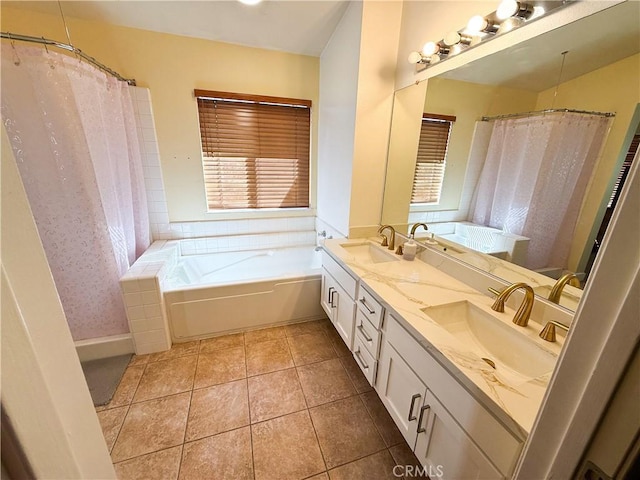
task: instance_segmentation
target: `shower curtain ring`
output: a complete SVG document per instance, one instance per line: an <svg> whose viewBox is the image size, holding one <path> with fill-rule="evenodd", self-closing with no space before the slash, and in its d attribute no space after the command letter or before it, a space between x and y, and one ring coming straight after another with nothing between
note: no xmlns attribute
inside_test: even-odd
<svg viewBox="0 0 640 480"><path fill-rule="evenodd" d="M14 59L13 61L14 65L18 66L21 64L21 60L16 49L15 45L15 41L12 37L10 33L8 33L8 37L10 40L11 46L13 51Z"/></svg>
<svg viewBox="0 0 640 480"><path fill-rule="evenodd" d="M48 48L46 42L45 38L43 37L41 37L46 53L49 54Z"/></svg>

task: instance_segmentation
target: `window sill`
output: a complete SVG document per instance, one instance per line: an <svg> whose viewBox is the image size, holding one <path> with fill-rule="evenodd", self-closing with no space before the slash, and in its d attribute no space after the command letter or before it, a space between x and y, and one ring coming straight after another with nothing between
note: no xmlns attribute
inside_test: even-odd
<svg viewBox="0 0 640 480"><path fill-rule="evenodd" d="M264 218L276 218L299 217L315 216L316 212L315 208L298 208L282 209L274 208L272 209L261 209L257 210L251 209L223 210L212 210L205 212L205 221L210 220L230 220L241 219Z"/></svg>

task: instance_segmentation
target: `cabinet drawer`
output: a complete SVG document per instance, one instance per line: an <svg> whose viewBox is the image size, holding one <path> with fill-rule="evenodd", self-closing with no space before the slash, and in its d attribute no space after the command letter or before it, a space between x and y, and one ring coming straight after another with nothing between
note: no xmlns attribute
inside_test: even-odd
<svg viewBox="0 0 640 480"><path fill-rule="evenodd" d="M374 385L377 363L374 358L369 352L362 342L361 337L357 336L354 339L353 352L356 362L364 374L368 381L372 386Z"/></svg>
<svg viewBox="0 0 640 480"><path fill-rule="evenodd" d="M355 328L356 336L360 338L362 344L374 358L378 358L380 339L380 331L375 328L369 321L359 307L356 314L356 321Z"/></svg>
<svg viewBox="0 0 640 480"><path fill-rule="evenodd" d="M523 445L524 440L512 432L491 414L438 362L410 335L392 315L388 314L385 323L386 339L402 357L445 407L451 415L503 475L510 477Z"/></svg>
<svg viewBox="0 0 640 480"><path fill-rule="evenodd" d="M324 251L322 253L322 262L323 266L342 287L347 294L353 299L356 297L356 280L342 267L330 256Z"/></svg>
<svg viewBox="0 0 640 480"><path fill-rule="evenodd" d="M367 291L360 282L358 289L357 301L359 309L366 317L377 330L381 327L384 310L382 306L374 296Z"/></svg>

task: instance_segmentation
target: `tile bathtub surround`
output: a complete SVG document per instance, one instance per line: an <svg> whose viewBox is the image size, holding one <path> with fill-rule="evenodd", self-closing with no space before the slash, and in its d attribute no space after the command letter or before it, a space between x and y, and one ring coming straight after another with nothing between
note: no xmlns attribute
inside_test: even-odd
<svg viewBox="0 0 640 480"><path fill-rule="evenodd" d="M176 345L169 351L155 354L134 356L111 403L97 410L119 479L200 479L204 478L289 479L346 479L393 478L394 465L417 465L417 461L372 388L367 383L350 356L339 356L343 352L333 344L335 331L328 319L287 326L269 328ZM321 344L319 355L297 366L292 345L306 345L311 336ZM327 359L326 344L334 350Z"/></svg>

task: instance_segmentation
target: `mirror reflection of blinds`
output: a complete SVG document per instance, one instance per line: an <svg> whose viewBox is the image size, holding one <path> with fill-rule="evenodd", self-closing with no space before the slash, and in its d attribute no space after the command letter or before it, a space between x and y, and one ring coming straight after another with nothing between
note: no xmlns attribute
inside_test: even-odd
<svg viewBox="0 0 640 480"><path fill-rule="evenodd" d="M195 90L198 106L207 204L209 210L226 209L294 208L309 207L310 101L272 97L245 95Z"/></svg>
<svg viewBox="0 0 640 480"><path fill-rule="evenodd" d="M633 138L615 183L608 203L607 208L614 208L617 202L620 193L630 169L634 158L640 144L640 134L636 134Z"/></svg>
<svg viewBox="0 0 640 480"><path fill-rule="evenodd" d="M424 114L422 121L412 193L411 203L435 203L439 202L445 169L445 163L449 140L451 126L456 117L432 114Z"/></svg>

